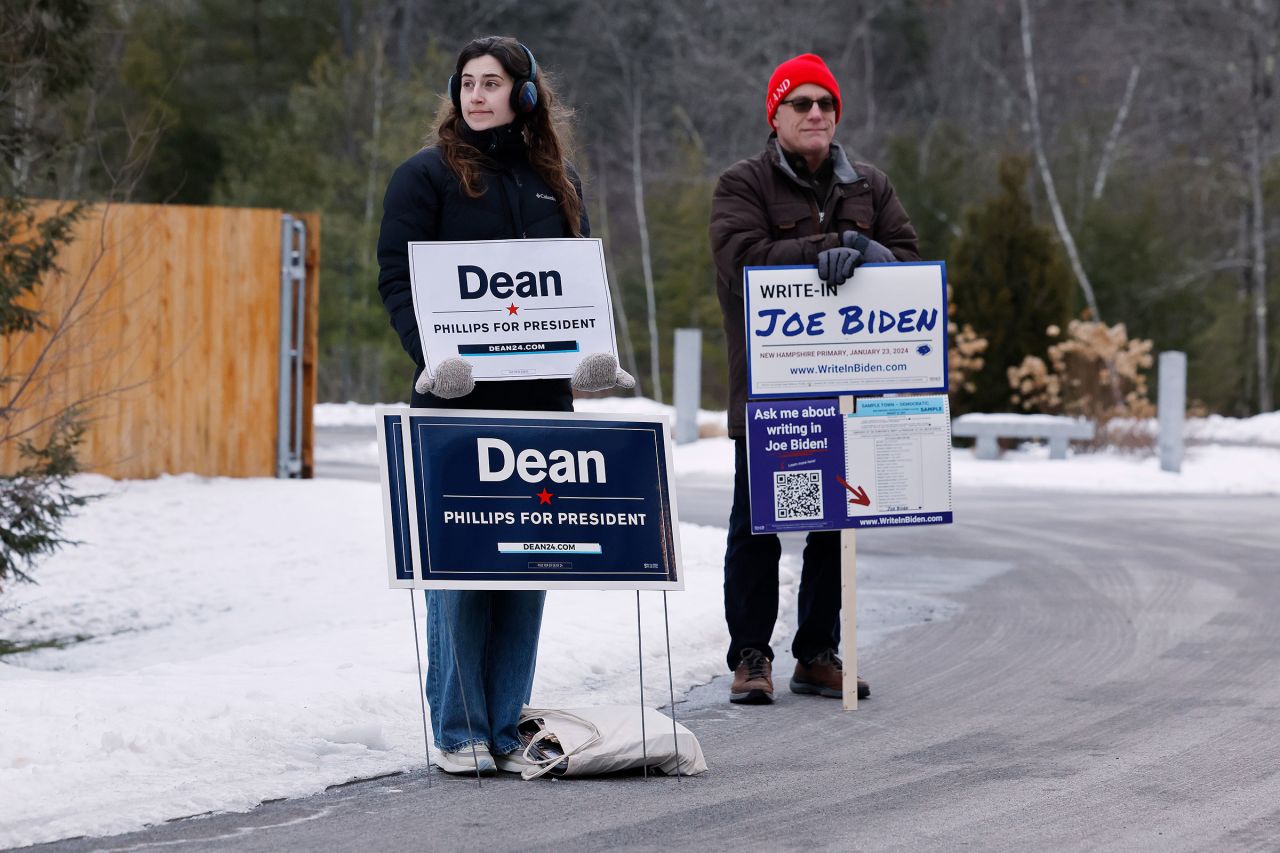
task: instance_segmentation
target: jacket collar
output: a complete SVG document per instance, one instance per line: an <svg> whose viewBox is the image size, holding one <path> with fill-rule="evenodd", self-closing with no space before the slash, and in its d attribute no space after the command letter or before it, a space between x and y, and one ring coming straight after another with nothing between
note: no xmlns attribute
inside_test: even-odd
<svg viewBox="0 0 1280 853"><path fill-rule="evenodd" d="M835 184L852 184L861 178L849 160L840 144L834 141L830 144L834 168L833 172ZM769 137L767 144L767 150L774 165L799 186L808 188L808 183L804 181L797 175L788 162L775 133Z"/></svg>
<svg viewBox="0 0 1280 853"><path fill-rule="evenodd" d="M466 143L492 158L500 160L510 159L523 153L525 147L520 126L517 122L482 131L473 131L464 121L460 121L458 131L460 138Z"/></svg>

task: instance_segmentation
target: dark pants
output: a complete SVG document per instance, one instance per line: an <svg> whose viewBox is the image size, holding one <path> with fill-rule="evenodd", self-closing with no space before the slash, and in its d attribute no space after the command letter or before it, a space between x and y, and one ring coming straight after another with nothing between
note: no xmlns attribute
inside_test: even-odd
<svg viewBox="0 0 1280 853"><path fill-rule="evenodd" d="M765 653L771 661L775 654L769 643L777 618L779 599L779 561L782 544L774 534L755 535L751 533L748 475L745 438L735 438L735 475L733 504L730 517L725 562L725 609L730 638L727 660L730 671L737 667L742 649L753 648ZM798 660L807 661L827 649L837 650L839 645L840 579L840 534L835 531L809 533L804 548L798 606L798 626L792 645L792 653Z"/></svg>

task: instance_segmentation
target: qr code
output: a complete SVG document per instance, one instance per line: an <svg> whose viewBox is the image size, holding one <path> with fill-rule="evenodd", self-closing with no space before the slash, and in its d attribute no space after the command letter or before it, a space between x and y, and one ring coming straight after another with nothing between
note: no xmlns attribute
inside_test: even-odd
<svg viewBox="0 0 1280 853"><path fill-rule="evenodd" d="M823 514L822 479L821 471L774 471L774 509L775 519L779 521L792 520L808 520L821 519Z"/></svg>

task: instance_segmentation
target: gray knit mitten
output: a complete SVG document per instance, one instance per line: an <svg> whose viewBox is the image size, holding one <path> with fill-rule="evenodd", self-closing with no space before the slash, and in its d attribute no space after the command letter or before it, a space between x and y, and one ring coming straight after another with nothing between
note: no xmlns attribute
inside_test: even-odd
<svg viewBox="0 0 1280 853"><path fill-rule="evenodd" d="M614 355L606 352L594 352L586 355L577 368L571 380L572 388L581 391L601 391L616 387L624 389L634 389L636 380L627 372L620 368Z"/></svg>
<svg viewBox="0 0 1280 853"><path fill-rule="evenodd" d="M422 394L430 394L443 399L453 399L467 395L475 388L471 364L461 358L453 357L442 360L437 367L434 378L428 376L425 369L419 376L415 384L415 390Z"/></svg>

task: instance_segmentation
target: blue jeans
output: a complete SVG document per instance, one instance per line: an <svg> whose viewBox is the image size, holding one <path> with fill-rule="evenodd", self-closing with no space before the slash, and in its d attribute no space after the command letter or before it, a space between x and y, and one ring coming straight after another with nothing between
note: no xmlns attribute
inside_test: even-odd
<svg viewBox="0 0 1280 853"><path fill-rule="evenodd" d="M426 594L428 610L427 625L428 665L426 692L436 746L446 752L477 744L488 744L493 754L505 754L520 748L517 727L520 712L531 696L545 591L429 590Z"/></svg>

